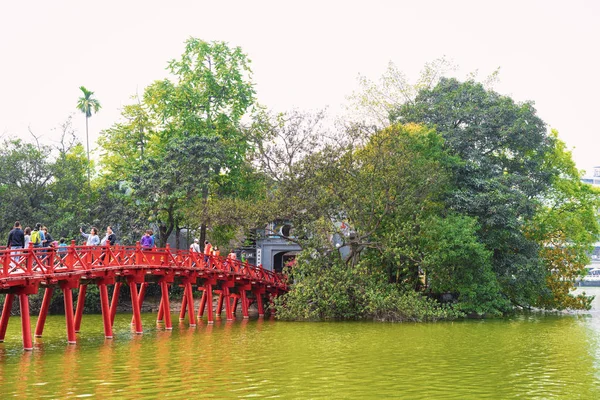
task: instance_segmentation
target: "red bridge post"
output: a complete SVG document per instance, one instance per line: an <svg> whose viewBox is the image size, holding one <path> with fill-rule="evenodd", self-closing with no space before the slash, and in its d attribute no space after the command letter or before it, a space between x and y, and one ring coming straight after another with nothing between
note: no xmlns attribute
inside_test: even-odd
<svg viewBox="0 0 600 400"><path fill-rule="evenodd" d="M0 320L0 342L4 342L6 332L13 303L14 299L14 294L8 293L6 295L2 313Z"/></svg>
<svg viewBox="0 0 600 400"><path fill-rule="evenodd" d="M44 295L38 319L36 324L35 337L42 337L43 332L46 319L50 303L53 293L53 288L47 287L44 292Z"/></svg>
<svg viewBox="0 0 600 400"><path fill-rule="evenodd" d="M76 337L74 323L73 305L72 290L72 286L69 281L60 283L61 288L63 292L64 298L64 304L66 324L68 344L76 344Z"/></svg>
<svg viewBox="0 0 600 400"><path fill-rule="evenodd" d="M81 321L84 308L87 288L87 284L80 284L79 287L79 291L77 299L77 303L76 307L74 327L76 333L80 331Z"/></svg>
<svg viewBox="0 0 600 400"><path fill-rule="evenodd" d="M163 278L160 282L161 287L162 303L162 307L164 315L165 325L165 329L170 330L172 329L172 323L171 318L169 298L168 288L168 284Z"/></svg>
<svg viewBox="0 0 600 400"><path fill-rule="evenodd" d="M207 310L207 320L208 324L213 324L214 322L213 305L213 293L212 289L213 281L211 278L211 280L207 280L205 283L206 302Z"/></svg>
<svg viewBox="0 0 600 400"><path fill-rule="evenodd" d="M112 295L110 311L111 321L111 326L114 325L114 321L116 314L117 307L119 295L120 294L121 282L115 282L114 287Z"/></svg>
<svg viewBox="0 0 600 400"><path fill-rule="evenodd" d="M141 334L143 333L140 308L138 296L137 286L135 282L135 276L127 276L127 282L130 288L131 300L132 304L135 327L136 334Z"/></svg>
<svg viewBox="0 0 600 400"><path fill-rule="evenodd" d="M111 315L111 310L109 306L108 293L107 287L106 283L102 282L98 284L100 293L101 307L104 328L105 338L109 339L113 338Z"/></svg>
<svg viewBox="0 0 600 400"><path fill-rule="evenodd" d="M187 281L186 286L187 294L186 298L187 298L188 307L189 325L191 327L195 327L196 325L196 319L194 307L193 292L191 282Z"/></svg>
<svg viewBox="0 0 600 400"><path fill-rule="evenodd" d="M21 316L22 334L24 350L29 351L33 349L31 331L29 309L29 304L28 295L24 293L19 293L19 299Z"/></svg>

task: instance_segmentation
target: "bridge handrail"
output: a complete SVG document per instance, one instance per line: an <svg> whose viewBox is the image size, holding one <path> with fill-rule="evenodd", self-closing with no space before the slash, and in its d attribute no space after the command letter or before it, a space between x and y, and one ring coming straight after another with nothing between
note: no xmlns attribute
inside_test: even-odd
<svg viewBox="0 0 600 400"><path fill-rule="evenodd" d="M265 282L272 285L285 285L285 280L281 275L250 263L218 256L209 256L189 250L177 250L173 251L170 247L146 249L142 248L139 242L134 246L110 245L97 246L77 245L73 240L70 245L63 247L30 247L26 249L11 249L4 247L0 247L0 279L23 278L42 280L52 275L62 273L81 273L106 268L122 268L135 267L185 269L232 274L249 280Z"/></svg>

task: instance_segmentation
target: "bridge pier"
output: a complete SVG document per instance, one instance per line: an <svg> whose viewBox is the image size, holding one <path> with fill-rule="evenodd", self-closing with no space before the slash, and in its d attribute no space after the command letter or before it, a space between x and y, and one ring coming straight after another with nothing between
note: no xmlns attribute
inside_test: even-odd
<svg viewBox="0 0 600 400"><path fill-rule="evenodd" d="M19 298L21 317L22 332L23 344L24 350L29 351L33 350L31 331L29 309L29 303L28 294L20 293Z"/></svg>
<svg viewBox="0 0 600 400"><path fill-rule="evenodd" d="M107 285L105 283L101 283L97 286L99 286L101 305L101 309L103 318L104 331L106 339L112 339L113 337L111 315L111 310L109 306L108 293Z"/></svg>
<svg viewBox="0 0 600 400"><path fill-rule="evenodd" d="M179 321L184 321L187 310L188 297L187 294L188 289L187 285L184 284L184 293L182 299L181 308L179 317Z"/></svg>
<svg viewBox="0 0 600 400"><path fill-rule="evenodd" d="M172 323L171 318L169 298L168 289L168 284L164 279L160 281L161 288L162 302L162 307L164 315L165 329L172 330Z"/></svg>
<svg viewBox="0 0 600 400"><path fill-rule="evenodd" d="M130 288L131 300L132 304L134 321L135 325L135 330L136 334L142 334L143 332L141 318L140 304L139 303L137 287L134 276L128 276L127 279Z"/></svg>
<svg viewBox="0 0 600 400"><path fill-rule="evenodd" d="M9 320L10 314L14 300L14 294L10 293L6 295L5 300L1 317L0 318L0 342L4 342L7 327Z"/></svg>
<svg viewBox="0 0 600 400"><path fill-rule="evenodd" d="M140 284L140 288L138 294L138 301L140 309L141 310L145 297L146 289L148 284L147 282L143 282ZM132 316L131 324L134 325L135 323L134 317Z"/></svg>
<svg viewBox="0 0 600 400"><path fill-rule="evenodd" d="M202 296L201 298L197 316L197 319L199 322L202 317L203 317L206 305L206 292L204 289L202 292Z"/></svg>
<svg viewBox="0 0 600 400"><path fill-rule="evenodd" d="M114 320L116 315L116 311L118 302L119 294L120 294L121 282L116 282L114 285L111 302L110 310L111 322L111 326L115 325L114 324Z"/></svg>
<svg viewBox="0 0 600 400"><path fill-rule="evenodd" d="M44 295L37 322L36 324L35 337L42 337L43 332L48 311L52 295L53 295L53 288L47 287L44 292Z"/></svg>
<svg viewBox="0 0 600 400"><path fill-rule="evenodd" d="M61 288L63 292L64 300L65 318L66 322L67 336L67 340L69 344L76 344L76 337L74 323L73 305L72 290L68 282L61 283Z"/></svg>
<svg viewBox="0 0 600 400"><path fill-rule="evenodd" d="M213 324L214 322L213 305L213 298L212 281L207 281L205 284L205 295L206 293L205 304L208 306L207 311L207 320L208 324Z"/></svg>
<svg viewBox="0 0 600 400"><path fill-rule="evenodd" d="M193 291L191 283L188 281L185 285L186 289L185 293L186 295L188 311L189 326L191 327L195 327L196 325L196 319L194 307Z"/></svg>
<svg viewBox="0 0 600 400"><path fill-rule="evenodd" d="M80 284L79 287L79 291L77 299L77 303L76 307L74 327L76 333L80 331L82 316L84 308L87 288L87 284Z"/></svg>

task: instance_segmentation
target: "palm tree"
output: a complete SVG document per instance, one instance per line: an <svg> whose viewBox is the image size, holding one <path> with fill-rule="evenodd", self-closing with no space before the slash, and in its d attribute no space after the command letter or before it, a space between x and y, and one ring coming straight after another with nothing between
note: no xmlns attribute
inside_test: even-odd
<svg viewBox="0 0 600 400"><path fill-rule="evenodd" d="M87 90L83 85L79 88L83 92L83 96L79 98L77 105L77 109L86 115L86 136L87 148L88 170L88 184L90 184L90 171L89 167L90 163L89 142L88 129L88 120L92 115L93 113L97 113L101 108L99 101L93 97L94 92Z"/></svg>

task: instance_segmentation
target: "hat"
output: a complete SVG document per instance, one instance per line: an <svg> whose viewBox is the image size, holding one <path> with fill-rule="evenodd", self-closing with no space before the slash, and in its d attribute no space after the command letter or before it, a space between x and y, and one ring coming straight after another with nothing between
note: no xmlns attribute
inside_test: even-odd
<svg viewBox="0 0 600 400"><path fill-rule="evenodd" d="M197 242L195 243L199 242L199 239L196 238L195 240L194 238L194 242Z"/></svg>

